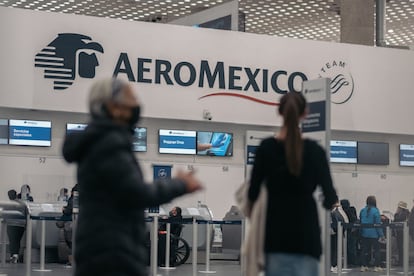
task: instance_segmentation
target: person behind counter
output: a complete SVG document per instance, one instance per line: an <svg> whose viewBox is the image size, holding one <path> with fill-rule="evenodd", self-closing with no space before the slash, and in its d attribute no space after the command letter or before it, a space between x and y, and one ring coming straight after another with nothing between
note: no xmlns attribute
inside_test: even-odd
<svg viewBox="0 0 414 276"><path fill-rule="evenodd" d="M79 190L78 189L78 184L76 184L72 189L71 191L71 195L68 200L67 207L66 205L63 209L63 216L71 218L73 213L73 204L74 192ZM69 248L72 249L72 221L66 221L64 224L64 232L65 240L68 245ZM69 261L70 261L71 264L71 258Z"/></svg>
<svg viewBox="0 0 414 276"><path fill-rule="evenodd" d="M10 259L10 263L18 263L21 258L20 257L20 245L22 237L25 231L26 221L22 219L10 219L12 220L7 220L7 234L9 239ZM9 190L8 193L9 200L16 201L18 201L17 194L18 193L14 190Z"/></svg>
<svg viewBox="0 0 414 276"><path fill-rule="evenodd" d="M57 199L58 202L67 202L69 197L68 194L68 189L66 188L61 188L59 192L59 195Z"/></svg>
<svg viewBox="0 0 414 276"><path fill-rule="evenodd" d="M192 172L178 172L174 179L159 179L149 186L144 180L143 174L136 156L132 150L133 130L140 118L141 105L134 93L133 89L127 82L117 79L105 79L95 82L89 93L89 105L91 120L84 131L68 134L65 139L63 149L63 156L68 163L77 163L77 177L79 188L79 213L76 232L75 263L74 276L89 276L93 275L108 276L118 275L129 276L147 276L146 265L147 258L145 246L146 230L144 219L144 208L161 205L181 195L194 192L202 188L201 183L197 180Z"/></svg>
<svg viewBox="0 0 414 276"><path fill-rule="evenodd" d="M29 185L25 184L21 186L21 192L17 195L17 199L19 199L25 201L33 202L34 200L34 199L31 195L31 189Z"/></svg>
<svg viewBox="0 0 414 276"><path fill-rule="evenodd" d="M70 220L66 221L60 221L56 223L57 227L63 229L63 234L64 240L69 250L72 251L72 247L73 227L72 219L73 209L73 204L74 192L79 190L78 189L78 184L77 184L71 189L71 194L67 202L67 206L63 207L62 213L63 211L63 217ZM67 257L67 261L68 261L67 265L71 266L73 263L73 256L71 252ZM63 252L59 253L63 256L64 254Z"/></svg>

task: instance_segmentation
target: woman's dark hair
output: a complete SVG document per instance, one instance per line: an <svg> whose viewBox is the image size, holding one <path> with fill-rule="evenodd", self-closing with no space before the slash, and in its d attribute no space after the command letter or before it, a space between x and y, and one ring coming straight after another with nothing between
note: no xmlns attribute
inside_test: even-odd
<svg viewBox="0 0 414 276"><path fill-rule="evenodd" d="M177 216L181 217L182 215L182 209L180 207L176 206L175 208L177 213Z"/></svg>
<svg viewBox="0 0 414 276"><path fill-rule="evenodd" d="M300 118L305 114L306 107L307 105L306 100L301 93L291 92L284 95L281 99L279 107L279 114L283 117L284 121L284 125L287 131L285 141L284 140L285 146L286 156L288 168L290 173L296 176L299 176L302 168L302 164L303 142L301 134L299 127Z"/></svg>
<svg viewBox="0 0 414 276"><path fill-rule="evenodd" d="M75 184L71 190L71 193L75 192L73 191L78 191L78 184Z"/></svg>
<svg viewBox="0 0 414 276"><path fill-rule="evenodd" d="M371 195L367 197L366 202L367 205L372 207L376 207L376 197L372 195Z"/></svg>
<svg viewBox="0 0 414 276"><path fill-rule="evenodd" d="M341 206L345 209L351 208L350 207L350 203L348 199L342 199L340 202Z"/></svg>
<svg viewBox="0 0 414 276"><path fill-rule="evenodd" d="M367 206L368 206L367 213L368 215L372 207L376 207L376 200L375 196L371 195L367 197L366 202Z"/></svg>
<svg viewBox="0 0 414 276"><path fill-rule="evenodd" d="M17 198L17 194L16 190L12 189L13 190L9 190L8 193L9 200L16 200Z"/></svg>

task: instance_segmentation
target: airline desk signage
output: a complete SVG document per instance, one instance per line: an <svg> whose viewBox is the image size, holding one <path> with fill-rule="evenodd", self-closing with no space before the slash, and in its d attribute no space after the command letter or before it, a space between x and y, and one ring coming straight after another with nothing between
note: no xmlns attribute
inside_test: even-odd
<svg viewBox="0 0 414 276"><path fill-rule="evenodd" d="M308 102L309 106L309 112L302 124L302 129L304 136L315 140L319 142L321 146L325 148L328 160L330 155L330 133L331 129L330 124L330 107L331 101L330 97L331 93L330 86L330 78L322 78L314 80L304 81L302 91ZM325 211L322 206L323 205L318 204L320 223L323 226L322 230L323 244L324 248L323 250L324 254L321 259L320 267L321 275L329 275L330 261L330 213ZM322 202L322 194L320 188L315 194L315 196L320 204Z"/></svg>
<svg viewBox="0 0 414 276"><path fill-rule="evenodd" d="M171 175L172 165L153 165L153 179L154 181L158 180L167 179L171 179ZM156 206L148 208L148 213L155 213L155 214L159 213L159 206Z"/></svg>
<svg viewBox="0 0 414 276"><path fill-rule="evenodd" d="M302 124L302 131L306 137L308 137L317 141L325 148L329 155L330 139L330 78L321 78L315 80L305 81L303 84L303 93L308 102L309 112Z"/></svg>

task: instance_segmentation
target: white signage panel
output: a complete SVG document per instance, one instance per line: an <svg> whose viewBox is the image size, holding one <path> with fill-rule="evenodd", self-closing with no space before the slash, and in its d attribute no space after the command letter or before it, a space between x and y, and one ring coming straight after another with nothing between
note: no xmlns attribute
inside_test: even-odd
<svg viewBox="0 0 414 276"><path fill-rule="evenodd" d="M303 84L303 93L308 103L308 114L302 123L302 131L306 137L311 138L319 142L320 145L324 147L329 155L330 141L330 129L331 131L330 118L331 113L330 110L331 104L330 100L331 96L330 89L330 79L326 78L322 78L320 79L305 81Z"/></svg>

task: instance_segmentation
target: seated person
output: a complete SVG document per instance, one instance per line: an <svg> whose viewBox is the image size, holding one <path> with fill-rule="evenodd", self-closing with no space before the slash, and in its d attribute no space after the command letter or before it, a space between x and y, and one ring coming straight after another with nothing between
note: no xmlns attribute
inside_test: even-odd
<svg viewBox="0 0 414 276"><path fill-rule="evenodd" d="M181 220L182 222L182 209L176 205L169 213L169 219L171 224L170 231L171 237L179 237L181 233L182 227ZM166 224L162 223L159 228L158 253L158 259L161 266L165 265L165 257L166 235L167 233L166 228ZM175 254L175 246L178 244L172 238L171 240L170 263L171 267L175 264L173 262Z"/></svg>

